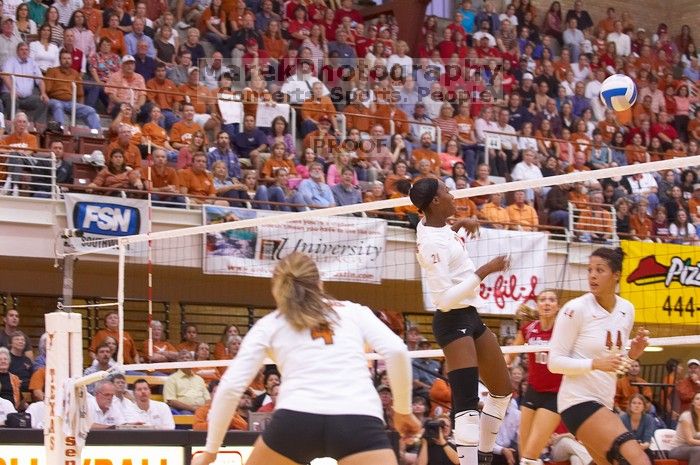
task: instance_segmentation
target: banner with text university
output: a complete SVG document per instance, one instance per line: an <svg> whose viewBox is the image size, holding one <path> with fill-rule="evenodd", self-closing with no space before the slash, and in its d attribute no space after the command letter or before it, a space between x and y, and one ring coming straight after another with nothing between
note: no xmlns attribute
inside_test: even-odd
<svg viewBox="0 0 700 465"><path fill-rule="evenodd" d="M700 247L687 245L652 243L633 241L622 241L622 247L625 254L622 276L620 280L620 290L621 296L631 301L635 307L635 321L639 323L670 324L690 325L700 323Z"/></svg>
<svg viewBox="0 0 700 465"><path fill-rule="evenodd" d="M352 282L381 283L386 243L386 224L385 220L347 216L339 216L286 222L279 224L267 224L259 227L234 230L206 234L204 249L203 272L210 274L229 274L259 277L271 277L275 266L283 258L295 251L305 253L313 257L319 268L323 280ZM203 210L204 224L213 224L280 214L281 213L230 207L207 206Z"/></svg>

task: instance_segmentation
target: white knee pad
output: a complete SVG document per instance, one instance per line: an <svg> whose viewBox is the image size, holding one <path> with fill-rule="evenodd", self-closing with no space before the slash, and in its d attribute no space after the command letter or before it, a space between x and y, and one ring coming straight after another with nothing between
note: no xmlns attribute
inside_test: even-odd
<svg viewBox="0 0 700 465"><path fill-rule="evenodd" d="M490 394L489 394L484 402L482 413L500 420L502 420L504 417L512 396L512 394L502 397L496 397Z"/></svg>
<svg viewBox="0 0 700 465"><path fill-rule="evenodd" d="M454 438L457 445L466 446L478 446L479 440L479 412L475 410L456 412L455 417Z"/></svg>
<svg viewBox="0 0 700 465"><path fill-rule="evenodd" d="M543 465L543 461L539 459L533 459L521 458L520 460L520 464L518 465Z"/></svg>

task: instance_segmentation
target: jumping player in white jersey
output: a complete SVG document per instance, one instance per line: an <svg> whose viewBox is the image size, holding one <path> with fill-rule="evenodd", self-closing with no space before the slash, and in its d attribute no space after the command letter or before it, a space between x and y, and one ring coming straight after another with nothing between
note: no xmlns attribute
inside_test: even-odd
<svg viewBox="0 0 700 465"><path fill-rule="evenodd" d="M549 368L552 372L564 374L558 397L558 410L564 423L570 432L586 446L597 464L630 465L650 465L649 459L634 437L625 427L617 414L612 411L616 386L616 374L624 374L629 367L630 360L640 357L648 343L648 331L639 329L634 340L628 341L633 326L635 309L630 302L616 295L615 290L621 274L623 257L622 249L599 248L593 252L589 260L588 271L589 293L568 302L560 311L556 320L551 340L549 359ZM625 351L629 341L631 349Z"/></svg>
<svg viewBox="0 0 700 465"><path fill-rule="evenodd" d="M506 270L509 266L508 257L501 256L476 269L465 248L467 235L474 236L478 231L478 223L471 220L458 220L451 227L447 220L455 214L454 199L443 182L433 178L418 180L411 188L410 197L413 204L426 215L417 227L418 261L425 273L432 300L437 309L433 321L433 331L436 341L443 350L448 368L448 377L452 392L452 411L454 415L454 436L461 465L490 464L497 433L511 398L511 384L505 361L496 337L481 320L477 310L486 304L478 294L481 281L489 274ZM478 381L480 377L489 391L480 416L478 411L479 395Z"/></svg>
<svg viewBox="0 0 700 465"><path fill-rule="evenodd" d="M350 302L333 300L324 293L317 266L309 256L294 252L282 260L275 269L272 279L272 292L278 308L257 322L246 335L238 353L223 376L211 406L205 453L194 456L192 465L207 465L213 462L241 396L257 374L267 356L277 364L283 379L272 420L256 443L246 465L282 465L305 464L318 457L334 457L340 465L396 465L397 461L385 431L380 398L372 383L365 354L365 342L385 358L394 400L394 426L401 434L414 435L420 430L421 424L411 412L412 377L410 360L405 344L366 307Z"/></svg>
<svg viewBox="0 0 700 465"><path fill-rule="evenodd" d="M551 373L547 366L548 352L528 353L528 388L521 401L521 415L519 433L520 465L539 465L543 463L539 458L548 441L560 422L560 417L557 410L557 393L560 387L562 375ZM527 344L531 346L548 344L551 339L554 322L559 308L557 293L551 290L545 290L538 295L537 300L538 319L523 326L516 336L513 345ZM512 360L514 354L508 354L507 359Z"/></svg>

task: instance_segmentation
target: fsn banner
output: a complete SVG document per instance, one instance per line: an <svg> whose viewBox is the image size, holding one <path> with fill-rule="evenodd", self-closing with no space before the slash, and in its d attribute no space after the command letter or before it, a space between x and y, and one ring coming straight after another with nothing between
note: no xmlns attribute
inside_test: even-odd
<svg viewBox="0 0 700 465"><path fill-rule="evenodd" d="M77 251L88 251L117 246L118 238L147 232L148 204L146 200L84 194L64 194L68 229L74 229L78 233L73 237L69 238L71 244ZM137 253L134 246L130 245L126 253L133 256ZM116 248L101 253L117 253Z"/></svg>

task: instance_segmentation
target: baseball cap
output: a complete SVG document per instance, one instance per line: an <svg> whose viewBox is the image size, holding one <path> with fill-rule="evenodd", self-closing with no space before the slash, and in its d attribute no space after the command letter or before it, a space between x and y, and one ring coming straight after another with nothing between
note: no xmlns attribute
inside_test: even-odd
<svg viewBox="0 0 700 465"><path fill-rule="evenodd" d="M135 58L133 56L129 55L126 55L122 57L121 62L123 64L129 62L135 62Z"/></svg>
<svg viewBox="0 0 700 465"><path fill-rule="evenodd" d="M528 80L533 80L534 78L532 74L528 72L529 73L524 73L522 79L525 80L530 79Z"/></svg>
<svg viewBox="0 0 700 465"><path fill-rule="evenodd" d="M199 68L195 66L192 66L188 68L188 75L195 71L199 71Z"/></svg>
<svg viewBox="0 0 700 465"><path fill-rule="evenodd" d="M257 46L258 44L257 40L253 38L251 38L246 41L246 46Z"/></svg>
<svg viewBox="0 0 700 465"><path fill-rule="evenodd" d="M692 359L688 360L687 365L688 366L689 366L693 364L700 365L700 360L693 358L695 359Z"/></svg>
<svg viewBox="0 0 700 465"><path fill-rule="evenodd" d="M697 183L693 185L693 189L694 191L696 190L700 190L700 183Z"/></svg>
<svg viewBox="0 0 700 465"><path fill-rule="evenodd" d="M9 16L3 16L2 18L2 22L8 21L9 20L15 22L15 18L11 16L7 15Z"/></svg>
<svg viewBox="0 0 700 465"><path fill-rule="evenodd" d="M387 385L383 384L377 387L377 392L387 391L391 392L391 388Z"/></svg>
<svg viewBox="0 0 700 465"><path fill-rule="evenodd" d="M326 122L331 123L331 122L330 118L326 115L322 115L319 119L319 123L322 122Z"/></svg>

